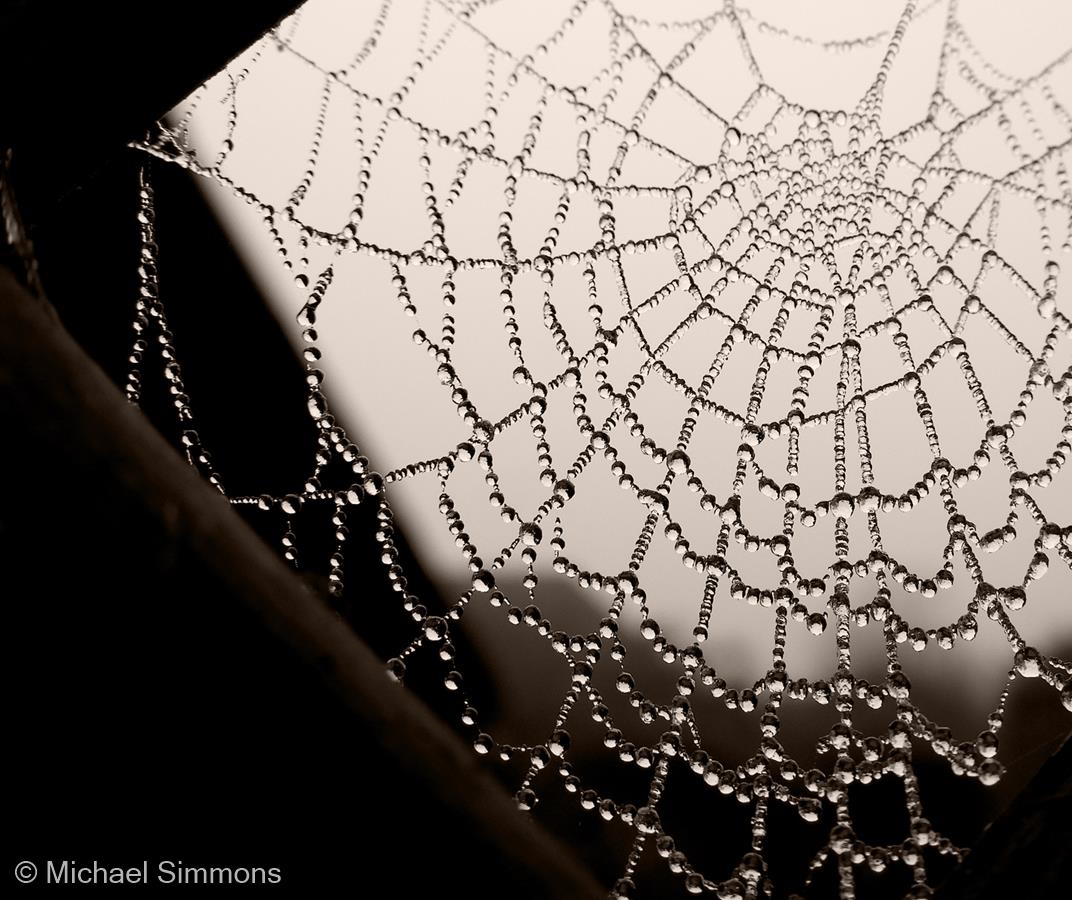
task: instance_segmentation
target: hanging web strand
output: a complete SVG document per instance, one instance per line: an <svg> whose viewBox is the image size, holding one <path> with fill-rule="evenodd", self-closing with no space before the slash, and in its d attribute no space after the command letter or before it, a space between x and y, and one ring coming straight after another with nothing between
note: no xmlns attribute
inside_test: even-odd
<svg viewBox="0 0 1072 900"><path fill-rule="evenodd" d="M796 34L728 0L704 16L653 22L605 0L581 0L524 56L509 50L483 21L503 3L383 0L336 69L310 55L299 12L208 85L140 149L210 179L253 209L304 300L297 317L319 447L304 486L285 496L229 496L232 503L282 515L284 554L299 565L295 517L304 504L323 505L337 532L328 566L332 593L343 595L348 508L369 502L377 508L380 558L416 632L386 667L398 681L422 655L440 666L476 752L521 764L517 805L532 811L546 792L564 790L592 815L628 828L633 840L612 896L635 897L642 860L653 848L689 891L731 900L770 896L768 815L780 803L829 836L799 890L824 866L835 869L842 898L852 898L860 869L909 871L912 897L929 896L933 861L963 853L925 817L912 748L929 747L959 775L994 785L1004 772L996 751L1010 689L1019 678L1041 679L1072 709L1070 664L1027 643L1017 618L1046 572L1072 566L1068 486L1060 474L1072 450L1071 322L1060 306L1058 251L1072 240L1070 50L1023 77L1005 73L980 55L953 1L906 4L891 28L846 41ZM417 346L428 354L427 392L448 396L468 437L432 456L375 473L329 405L317 316L353 256L382 266ZM522 745L498 741L469 699L450 638L476 602L545 641L569 681L556 713ZM278 50L316 81L305 165L273 199L261 196L240 164L245 87ZM1008 677L979 736L965 740L925 714L904 668L904 651L944 653L983 629L995 628L1006 638ZM438 516L460 554L470 586L436 615L409 591L394 543L393 486L414 479L438 483ZM680 780L692 791L731 795L751 809L749 849L728 872L700 872L663 823L668 784ZM854 107L807 109L766 81L758 40L814 51L881 54ZM190 462L224 491L192 421L157 276L152 185L142 182L142 279L128 397L137 403L151 331L157 330ZM512 380L524 398L508 408L478 408L456 345L471 273L492 275L512 371L479 371L479 379ZM595 476L608 479L641 515L615 569L597 572L572 554L570 514ZM406 246L376 244L369 198L397 134L414 139L425 217ZM480 48L480 116L456 131L422 118L415 97L456 41ZM940 30L936 78L918 122L884 133L889 87L909 34L926 26ZM909 827L901 844L867 845L855 833L849 787L885 779L901 782ZM772 643L763 677L733 684L726 644L709 642L720 605L750 605ZM615 797L596 790L571 758L571 722L594 722L609 760L651 775L643 797ZM929 457L909 488L882 483L876 424L893 398L911 418L903 432L923 435ZM927 504L940 508L945 534L938 567L920 572L890 549L889 523ZM330 188L349 202L340 224L306 211L323 179L326 136L341 114L358 165ZM460 255L451 216L489 170L502 188L480 200L496 231L497 253ZM700 706L711 703L760 718L759 740L744 764L725 761ZM810 768L784 746L780 715L788 704L819 704L836 714L813 748L821 768ZM947 450L955 437L936 414L934 384L957 378L977 416L978 444L961 459ZM548 63L594 15L606 25L598 68L584 84L561 81ZM1011 411L999 410L985 388L992 359L969 345L986 331L1028 374ZM706 158L694 158L658 126L661 104L672 100L722 135ZM567 634L537 605L565 578L594 598L588 633ZM735 108L719 107L696 77L718 78L724 54L715 38L730 39L754 88ZM412 29L413 64L385 91L369 89L365 73L394 29ZM533 491L514 501L497 444L524 432ZM1005 509L984 521L965 507L965 489L985 474L1008 485ZM953 595L957 583L965 603L936 627L914 624L902 598ZM786 648L834 632L826 678L803 677ZM563 106L574 120L571 165L543 168L541 152ZM487 501L510 537L477 550L462 513ZM992 585L985 560L1008 544L1034 543L1021 576ZM218 144L201 148L190 136L215 86L225 120ZM649 420L645 396L665 387L681 398L686 412L670 429ZM692 597L665 588L653 559L665 544L696 587ZM1029 268L1006 250L1005 207L1018 209L1033 252ZM973 142L999 140L1013 162L1000 172L964 160ZM735 434L736 450L712 461L697 437L711 421ZM674 673L670 692L627 661L627 645ZM549 437L550 408L567 405L579 446ZM649 200L666 214L638 238L626 212ZM506 141L504 118L521 95L532 97L519 140ZM796 550L822 519L832 524L826 558ZM758 582L738 560L753 553L774 558L774 576ZM1043 405L1057 413L1031 433L1045 457L1016 439ZM806 447L814 432L832 436L831 456L818 467ZM635 259L667 275L656 289L637 288ZM691 617L685 642L674 644L658 621ZM535 184L551 199L536 222L523 196ZM633 182L638 157L676 174ZM862 678L862 656L880 646L879 678ZM474 467L489 495L475 499L460 481ZM543 334L525 331L535 282ZM876 381L873 353L881 344L894 372ZM775 510L773 528L749 519L759 502ZM339 459L354 474L350 484L328 484ZM788 366L795 373L785 400L773 385ZM734 384L742 355L757 362L742 385ZM859 724L872 711L886 712L887 728ZM588 331L578 328L574 309L588 310Z"/></svg>

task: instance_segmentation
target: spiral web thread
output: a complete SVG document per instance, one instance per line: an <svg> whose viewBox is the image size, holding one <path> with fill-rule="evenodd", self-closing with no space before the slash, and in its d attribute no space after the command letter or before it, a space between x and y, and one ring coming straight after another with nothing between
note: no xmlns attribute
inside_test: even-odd
<svg viewBox="0 0 1072 900"><path fill-rule="evenodd" d="M382 561L417 634L386 666L399 681L419 654L439 661L477 751L528 765L515 796L526 811L558 780L586 811L629 828L633 843L612 896L635 896L634 874L651 844L689 891L732 898L769 896L767 822L773 804L788 804L808 823L832 810L834 824L811 869L835 866L842 897L852 897L859 868L908 870L912 897L929 896L928 861L963 854L925 818L913 765L913 744L928 743L957 773L990 785L999 779L998 738L1011 685L1020 677L1043 679L1072 710L1069 663L1029 646L1014 620L1049 566L1072 566L1072 529L1056 520L1063 502L1046 494L1072 450L1072 372L1057 365L1071 322L1058 308L1058 247L1072 239L1071 116L1061 99L1071 50L1022 79L1005 74L982 58L957 16L957 3L907 4L890 32L820 46L839 54L884 47L880 67L853 110L803 109L764 81L749 37L759 32L791 44L820 43L766 23L731 2L692 20L651 23L620 10L611 0L580 0L531 56L513 56L481 30L481 13L495 2L424 3L415 64L391 96L365 93L361 72L398 10L385 0L345 68L328 71L295 46L300 11L210 82L139 147L216 182L255 210L306 300L297 318L305 344L309 412L319 427L319 452L304 490L284 496L229 496L234 504L284 515L286 557L298 565L294 518L303 506L320 503L333 518L338 542L329 561L332 593L342 595L347 509L362 502L376 504ZM414 341L432 357L428 382L449 396L470 437L439 455L378 475L328 410L315 325L342 258L362 254L388 268L403 314L417 319ZM485 731L455 667L451 638L471 603L489 601L509 623L544 637L570 676L555 722L530 745L501 744ZM307 167L288 196L273 204L257 196L228 162L242 136L241 89L270 51L298 57L323 80ZM900 660L903 646L937 653L975 637L979 627L1000 628L1008 642L1009 677L979 738L962 742L918 708ZM409 478L438 480L440 513L473 582L442 615L432 615L409 590L393 544L392 488ZM477 410L454 366L456 307L467 301L455 278L475 270L497 277L505 337L526 400L510 410ZM698 872L662 824L660 801L671 777L735 797L751 808L751 848L730 873ZM643 525L619 573L585 571L567 556L568 527L562 521L583 471L601 467L643 510ZM139 402L142 367L155 334L191 463L226 494L197 432L158 287L152 186L145 174L141 190L142 278L127 394ZM385 142L394 129L415 134L430 236L407 247L383 247L364 240L366 193ZM449 135L407 113L407 99L440 54L461 34L481 40L487 56L482 120ZM885 493L875 479L868 407L900 391L915 405L933 461L905 493ZM729 686L704 652L716 600L772 609L774 630L769 669L756 683ZM303 203L316 180L331 97L348 98L359 169L349 217L338 229L304 220ZM886 84L906 34L926 20L942 28L937 78L924 119L891 135L880 130ZM594 791L571 764L568 719L587 716L596 722L612 760L650 772L649 794L636 805ZM450 252L449 212L481 166L504 178L497 213L499 256L459 259ZM679 74L719 28L729 30L756 86L739 109L715 110ZM971 459L947 460L928 395L928 377L947 356L955 363L978 412L982 437ZM944 511L948 535L938 572L914 572L884 549L882 520L914 509L931 493ZM902 781L910 828L902 844L870 847L855 836L848 786L882 779ZM964 333L971 319L983 320L1027 367L1028 379L1007 419L990 406ZM723 132L714 160L690 160L644 128L647 116L662 94L675 94ZM731 710L762 710L759 746L743 765L722 764L709 751L694 705L707 692ZM593 10L607 16L609 56L590 84L565 86L541 62ZM515 536L484 563L466 531L452 480L473 465L490 489L488 502ZM543 500L531 509L514 509L496 471L496 444L510 429L531 430ZM833 706L838 719L815 745L827 768L804 770L780 743L779 711L788 703ZM541 382L530 370L512 288L523 275L540 280L543 324L560 356L558 368ZM605 614L588 635L567 635L544 617L536 603L562 577L604 598ZM695 429L706 416L740 432L731 486L719 494L689 452ZM893 608L901 591L929 598L952 587L958 555L974 586L960 615L938 628L920 628ZM526 257L514 246L512 210L527 179L552 189L559 199L538 252ZM577 116L575 170L555 174L533 166L549 104L562 102ZM627 669L622 633L629 605L638 606L642 644L675 673L673 694L660 703ZM832 425L834 493L808 502L799 486L801 432ZM830 626L837 636L833 675L817 680L795 677L785 649L790 629L818 635ZM659 446L635 408L645 385L662 380L688 405L673 442ZM958 492L986 470L1007 470L1008 506L1004 522L974 522L958 509ZM1002 204L1027 200L1038 285L1003 256L999 232ZM644 576L649 547L664 539L697 581L695 600L665 595ZM1022 471L1012 440L1044 397L1059 411L1042 468ZM498 155L496 117L520 85L537 85L539 95L517 154ZM995 128L1018 163L1005 174L991 175L962 166L961 153L985 125ZM1035 542L1023 580L996 588L985 579L983 559L1020 535ZM667 361L672 347L710 319L725 325L724 339L690 346L711 360L699 381L686 379ZM572 460L554 456L543 415L556 397L570 403L583 448ZM759 355L744 409L720 403L720 373L742 346ZM616 211L638 198L660 200L668 213L647 238L620 239ZM226 133L216 148L193 147L189 128L211 90L222 91ZM833 520L834 549L826 569L794 556L794 537L824 516ZM629 255L669 260L675 275L648 296L634 296L624 264ZM884 677L872 684L855 673L854 632L879 629L885 649ZM787 409L771 422L759 418L768 376L778 364L798 367ZM896 379L864 389L865 347L890 340L903 369ZM778 583L750 583L729 559L732 544L776 558ZM598 214L598 235L587 249L559 251L560 231L586 195L580 214ZM781 511L781 531L751 529L740 499L748 482ZM662 608L694 602L695 626L685 647L671 644L656 621ZM638 151L668 164L677 174L664 185L630 184L622 174ZM437 337L411 283L415 270L435 271L443 304ZM917 311L931 318L941 337L925 357L913 351L902 321ZM627 120L610 115L624 81L640 72L649 86ZM661 340L645 320L676 296L689 310ZM654 28L681 38L679 51L661 65L639 35ZM1002 318L1013 303L1028 307L1042 340L1018 337ZM608 667L629 705L618 715L595 685L597 668ZM837 369L832 403L816 410L810 387L823 369ZM866 735L854 722L861 707L892 712L889 729ZM945 213L965 183L982 187L981 199L953 221ZM588 307L591 332L566 327L554 302ZM660 468L653 479L627 465L615 445L630 444ZM617 351L639 347L643 362L624 380L610 372ZM793 315L815 319L806 347L782 343ZM455 176L443 190L432 175L432 152L454 154ZM589 143L609 133L615 147L609 169L595 170ZM579 266L587 293L556 294L556 278ZM511 566L523 573L520 603L495 578ZM357 482L329 487L322 483L340 458ZM680 526L670 514L686 504L707 529ZM876 587L860 606L850 601L850 585L867 581ZM781 446L779 469L760 464L759 447ZM747 291L740 312L727 312L720 301L735 289ZM866 519L867 547L849 539L852 517ZM849 488L850 445L856 441L860 487ZM323 247L332 260L318 273L305 256ZM768 329L752 330L760 309L775 310ZM896 280L907 280L909 298L897 305ZM952 308L932 298L943 290L957 298ZM719 229L714 214L728 212L734 223ZM549 557L551 580L535 571Z"/></svg>

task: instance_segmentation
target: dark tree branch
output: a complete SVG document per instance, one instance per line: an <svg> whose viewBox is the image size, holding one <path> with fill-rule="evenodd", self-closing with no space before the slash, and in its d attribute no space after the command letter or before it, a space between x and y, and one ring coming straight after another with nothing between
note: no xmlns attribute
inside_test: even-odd
<svg viewBox="0 0 1072 900"><path fill-rule="evenodd" d="M138 0L8 0L0 6L0 33L5 40L0 59L0 149L12 148L20 202L24 216L31 227L67 193L78 188L108 158L139 137L165 113L299 5L293 0L218 0L206 5Z"/></svg>
<svg viewBox="0 0 1072 900"><path fill-rule="evenodd" d="M1002 814L992 822L966 858L936 894L936 900L996 900L1008 898L1055 898L1066 895L1072 888L1072 739L1066 739L1063 745L1045 764Z"/></svg>
<svg viewBox="0 0 1072 900"><path fill-rule="evenodd" d="M31 297L6 268L0 266L0 417L7 433L5 453L13 454L5 475L32 482L24 502L64 507L69 485L77 485L77 508L120 506L119 526L132 534L114 534L100 527L72 537L104 560L116 546L138 546L153 562L158 582L143 585L146 598L157 597L169 579L181 578L183 567L197 567L196 590L215 596L205 621L192 622L194 634L208 639L234 608L253 624L242 640L268 641L282 660L296 655L317 672L348 709L362 734L399 766L401 778L419 786L424 802L410 814L413 845L403 844L405 851L420 859L420 842L447 842L460 848L459 871L412 873L422 886L442 877L445 883L465 885L466 869L487 882L487 870L499 872L498 891L477 896L597 898L603 893L565 847L525 818L476 758L412 693L390 682L382 663L326 605L282 563L218 495L186 464L75 343L41 300ZM67 469L54 482L40 477L40 460L58 460ZM47 604L50 598L40 593L19 602ZM174 609L173 615L198 615L196 606ZM309 773L283 772L286 779L304 780ZM372 784L366 790L382 797L385 786ZM360 819L369 817L367 809L346 810ZM101 715L109 715L107 700L101 697ZM11 514L10 495L1 513ZM384 776L360 771L359 778ZM132 670L131 679L147 677ZM66 735L76 743L83 735Z"/></svg>

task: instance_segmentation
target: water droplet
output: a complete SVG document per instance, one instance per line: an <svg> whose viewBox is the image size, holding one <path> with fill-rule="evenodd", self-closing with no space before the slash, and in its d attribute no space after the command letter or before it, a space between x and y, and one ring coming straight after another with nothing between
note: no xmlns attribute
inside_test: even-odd
<svg viewBox="0 0 1072 900"><path fill-rule="evenodd" d="M646 834L653 834L658 833L661 829L661 824L659 816L657 812L654 808L647 806L643 806L638 809L635 818L635 824L639 832Z"/></svg>
<svg viewBox="0 0 1072 900"><path fill-rule="evenodd" d="M665 512L669 506L669 500L666 495L658 491L650 489L643 489L638 492L637 497L642 503L651 508L657 508Z"/></svg>
<svg viewBox="0 0 1072 900"><path fill-rule="evenodd" d="M487 592L492 590L495 586L495 580L493 575L486 570L482 569L473 574L472 583L474 589L480 592Z"/></svg>
<svg viewBox="0 0 1072 900"><path fill-rule="evenodd" d="M562 501L568 501L574 496L575 488L573 482L567 479L560 479L555 483L553 491L555 496Z"/></svg>
<svg viewBox="0 0 1072 900"><path fill-rule="evenodd" d="M311 391L307 400L307 407L311 416L317 420L328 413L328 405L326 399L322 393L318 391Z"/></svg>
<svg viewBox="0 0 1072 900"><path fill-rule="evenodd" d="M531 547L539 545L542 539L542 531L540 527L534 523L524 523L518 532L523 545Z"/></svg>
<svg viewBox="0 0 1072 900"><path fill-rule="evenodd" d="M666 461L667 468L672 472L676 474L683 474L687 472L691 466L691 461L689 457L683 450L677 449L668 454Z"/></svg>
<svg viewBox="0 0 1072 900"><path fill-rule="evenodd" d="M1038 650L1032 647L1024 647L1023 649L1016 652L1014 660L1014 668L1021 676L1028 677L1037 677L1041 674L1042 668L1042 660L1041 655Z"/></svg>
<svg viewBox="0 0 1072 900"><path fill-rule="evenodd" d="M890 673L887 679L887 690L891 697L901 700L908 699L911 689L911 683L907 676L901 671L898 670Z"/></svg>
<svg viewBox="0 0 1072 900"><path fill-rule="evenodd" d="M843 518L847 518L852 515L855 505L853 497L846 493L839 493L834 495L830 502L829 508L829 512L836 517Z"/></svg>
<svg viewBox="0 0 1072 900"><path fill-rule="evenodd" d="M991 786L999 782L1004 772L1004 767L1001 763L994 759L987 759L978 766L978 776L981 783L988 786Z"/></svg>
<svg viewBox="0 0 1072 900"><path fill-rule="evenodd" d="M441 641L448 635L448 625L445 619L438 616L430 616L424 620L424 633L426 638L431 641Z"/></svg>
<svg viewBox="0 0 1072 900"><path fill-rule="evenodd" d="M473 427L474 431L474 435L479 442L486 443L490 442L494 435L494 426L489 420L479 420Z"/></svg>
<svg viewBox="0 0 1072 900"><path fill-rule="evenodd" d="M551 736L548 742L547 747L553 755L560 757L565 755L570 746L570 736L569 732L563 729L557 729Z"/></svg>
<svg viewBox="0 0 1072 900"><path fill-rule="evenodd" d="M830 834L830 848L836 855L843 855L849 853L855 840L855 835L851 828L845 825L839 824L833 827Z"/></svg>

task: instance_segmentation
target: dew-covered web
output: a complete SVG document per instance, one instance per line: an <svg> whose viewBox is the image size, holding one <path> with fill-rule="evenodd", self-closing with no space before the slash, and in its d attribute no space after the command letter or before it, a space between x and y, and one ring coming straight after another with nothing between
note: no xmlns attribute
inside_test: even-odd
<svg viewBox="0 0 1072 900"><path fill-rule="evenodd" d="M320 505L336 526L330 590L341 596L351 506L376 505L381 558L414 633L386 666L399 681L420 658L438 665L477 752L518 766L517 805L533 811L546 793L567 791L588 814L632 835L613 896L634 897L639 860L654 849L690 892L733 898L770 896L768 822L776 806L799 812L800 829L830 829L811 871L833 867L845 898L862 870L908 872L909 897L929 896L935 860L963 853L925 817L912 754L929 746L958 774L992 785L1002 777L998 740L1010 691L1021 677L1047 682L1072 710L1071 666L1024 635L1027 610L1068 589L1072 552L1066 460L1072 451L1072 355L1056 256L1072 239L1072 86L1068 50L1015 77L983 57L952 1L906 4L886 31L833 41L795 33L737 5L663 4L672 20L637 4L584 0L549 15L550 4L386 0L332 35L333 6L314 2L287 20L179 107L141 148L203 176L249 209L298 292L310 415L319 426L319 449L304 488L286 496L229 495L197 433L157 281L153 194L146 174L141 192L142 280L127 396L137 403L150 346L161 348L189 460L236 504L284 518L286 558L299 564L298 509ZM485 631L554 661L539 690L559 690L552 714L520 737L497 735L470 704L451 641L474 618ZM348 341L332 334L342 326L412 336L411 357L341 391L403 399L412 384L428 405L378 427L414 435L390 471L373 472L329 399ZM905 656L944 654L989 632L1007 643L980 734L955 736L920 705ZM409 590L395 550L392 501L410 485L423 522L435 522L466 581L440 616ZM691 794L728 794L750 809L750 844L730 871L699 871L665 806ZM899 782L907 812L902 843L871 845L855 833L850 785ZM763 68L793 54L836 67L855 99L843 107L803 106ZM645 775L646 795L617 797L588 780L573 751L593 727L606 760ZM782 721L819 704L831 717L803 751ZM743 762L720 757L721 732L754 711ZM925 79L909 120L899 121L887 102L899 79ZM275 91L248 92L276 66ZM341 459L355 483L328 483ZM923 510L938 527L916 532Z"/></svg>

